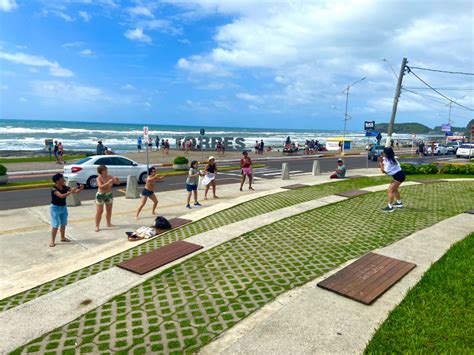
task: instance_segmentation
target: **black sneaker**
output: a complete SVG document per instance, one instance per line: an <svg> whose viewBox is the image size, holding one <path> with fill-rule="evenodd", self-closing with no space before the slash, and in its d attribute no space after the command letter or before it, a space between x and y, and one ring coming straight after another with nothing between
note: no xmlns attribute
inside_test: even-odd
<svg viewBox="0 0 474 355"><path fill-rule="evenodd" d="M392 204L393 207L398 208L403 208L404 206L402 202L398 203L399 202L396 202Z"/></svg>
<svg viewBox="0 0 474 355"><path fill-rule="evenodd" d="M385 212L393 212L394 210L394 208L393 207L385 206L386 207L382 208L382 211Z"/></svg>

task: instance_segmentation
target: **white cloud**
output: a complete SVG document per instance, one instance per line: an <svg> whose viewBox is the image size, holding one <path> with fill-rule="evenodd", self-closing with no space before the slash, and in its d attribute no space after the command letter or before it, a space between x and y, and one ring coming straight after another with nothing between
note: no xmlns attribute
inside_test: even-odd
<svg viewBox="0 0 474 355"><path fill-rule="evenodd" d="M263 99L259 96L246 93L237 93L236 96L238 98L247 101L255 103L263 103Z"/></svg>
<svg viewBox="0 0 474 355"><path fill-rule="evenodd" d="M150 108L152 106L150 102L145 102L144 105L145 107Z"/></svg>
<svg viewBox="0 0 474 355"><path fill-rule="evenodd" d="M150 9L144 6L136 6L132 8L127 9L129 10L128 11L131 15L136 16L141 16L153 18L154 16Z"/></svg>
<svg viewBox="0 0 474 355"><path fill-rule="evenodd" d="M28 101L26 98L22 97L20 97L18 101L22 103L24 103Z"/></svg>
<svg viewBox="0 0 474 355"><path fill-rule="evenodd" d="M79 11L78 13L81 18L82 18L84 22L89 22L91 20L91 16L88 12L84 11Z"/></svg>
<svg viewBox="0 0 474 355"><path fill-rule="evenodd" d="M131 40L139 41L144 43L151 44L152 40L149 36L144 33L142 28L137 28L133 30L129 30L124 33L125 37Z"/></svg>
<svg viewBox="0 0 474 355"><path fill-rule="evenodd" d="M8 86L3 84L0 85L0 90L3 91L4 91L8 90Z"/></svg>
<svg viewBox="0 0 474 355"><path fill-rule="evenodd" d="M9 12L17 8L18 6L15 0L0 0L0 11Z"/></svg>
<svg viewBox="0 0 474 355"><path fill-rule="evenodd" d="M63 68L56 62L50 61L45 58L41 56L36 56L23 53L14 53L0 52L0 58L17 64L21 64L34 67L48 67L52 76L63 77L70 77L74 75L69 69Z"/></svg>
<svg viewBox="0 0 474 355"><path fill-rule="evenodd" d="M46 17L49 13L53 14L53 15L63 19L64 21L69 22L74 22L75 20L75 18L64 12L59 10L54 9L52 10L43 10L43 13Z"/></svg>
<svg viewBox="0 0 474 355"><path fill-rule="evenodd" d="M78 41L74 42L72 42L63 44L62 47L65 48L76 48L80 47L84 45L84 42Z"/></svg>
<svg viewBox="0 0 474 355"><path fill-rule="evenodd" d="M387 58L398 66L403 56L407 56L410 62L419 64L425 62L427 66L437 68L453 68L464 71L472 71L472 45L473 41L472 24L473 20L472 5L468 2L456 2L456 6L443 2L433 1L423 2L408 0L404 2L367 0L339 0L311 1L298 0L267 2L245 1L196 0L175 3L186 11L197 13L201 16L218 14L231 19L227 24L217 27L214 48L202 53L194 53L177 61L177 67L195 75L214 76L225 75L238 78L258 75L258 83L263 84L255 96L276 99L281 103L293 105L331 105L340 94L346 84L364 76L368 79L356 87L351 95L352 104L368 102L374 97L392 96L395 85L392 70L380 59ZM417 109L417 105L405 103L402 110ZM378 106L382 109L387 105Z"/></svg>
<svg viewBox="0 0 474 355"><path fill-rule="evenodd" d="M80 50L82 51L78 52L80 55L85 57L90 56L93 54L92 50L88 49L83 49L85 50Z"/></svg>
<svg viewBox="0 0 474 355"><path fill-rule="evenodd" d="M127 83L127 84L122 86L121 89L124 90L136 90L136 88L132 85Z"/></svg>
<svg viewBox="0 0 474 355"><path fill-rule="evenodd" d="M95 87L82 85L60 81L34 81L30 83L34 95L44 98L58 99L66 101L93 101L108 100L108 98L101 89Z"/></svg>

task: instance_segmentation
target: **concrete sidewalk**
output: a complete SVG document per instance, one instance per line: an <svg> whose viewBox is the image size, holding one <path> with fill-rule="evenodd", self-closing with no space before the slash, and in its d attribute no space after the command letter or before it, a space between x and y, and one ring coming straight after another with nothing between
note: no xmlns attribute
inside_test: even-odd
<svg viewBox="0 0 474 355"><path fill-rule="evenodd" d="M66 233L73 243L60 243L58 235L56 247L50 249L50 227L49 206L44 206L0 211L1 226L0 239L1 256L0 265L0 298L5 298L62 276L128 249L142 242L129 243L124 232L136 230L139 226L150 226L155 217L151 215L150 201L142 213L142 218L137 222L134 217L139 200L131 200L121 197L114 200L112 223L117 224L116 228L104 228L97 234L94 229L95 205L93 201L86 201L79 207L69 207L69 221ZM248 200L281 191L280 187L296 183L315 184L329 181L327 175L317 176L301 175L288 180L259 180L254 183L255 191L239 192L237 183L217 187L220 199L202 201L203 191L198 192L203 207L190 210L185 208L186 191L182 190L163 192L156 192L159 200L158 213L169 219L176 217L198 220L223 209L231 207ZM377 175L377 169L362 169L351 171L351 175ZM105 213L101 224L105 226Z"/></svg>

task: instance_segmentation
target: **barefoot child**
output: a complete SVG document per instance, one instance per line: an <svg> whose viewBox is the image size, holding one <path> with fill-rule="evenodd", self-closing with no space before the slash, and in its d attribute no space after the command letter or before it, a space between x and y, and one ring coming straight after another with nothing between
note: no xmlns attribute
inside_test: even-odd
<svg viewBox="0 0 474 355"><path fill-rule="evenodd" d="M96 226L95 231L99 232L100 228L100 224L104 208L104 204L106 207L106 221L107 227L116 227L111 222L112 209L113 201L113 196L111 190L113 184L119 185L120 181L117 177L109 176L107 168L105 165L100 165L97 169L99 175L97 178L98 193L97 191L95 200L96 204L96 213L95 222Z"/></svg>
<svg viewBox="0 0 474 355"><path fill-rule="evenodd" d="M220 198L216 195L216 182L217 168L216 164L215 159L212 155L211 157L209 157L208 163L205 168L205 177L203 181L203 183L206 187L205 188L205 195L204 200L207 200L207 195L210 187L212 187L213 198L218 199L216 198Z"/></svg>
<svg viewBox="0 0 474 355"><path fill-rule="evenodd" d="M242 159L240 160L240 164L242 175L240 187L240 191L242 191L243 186L245 182L246 176L248 176L249 186L249 190L254 190L252 186L252 163L251 159L248 155L248 151L244 151Z"/></svg>
<svg viewBox="0 0 474 355"><path fill-rule="evenodd" d="M152 167L149 169L145 187L141 194L141 199L140 204L137 211L135 219L139 220L139 215L146 203L149 197L153 202L153 206L152 213L154 216L156 213L156 209L158 202L157 198L154 192L154 187L155 181L162 180L164 176L159 176L156 172L156 168Z"/></svg>
<svg viewBox="0 0 474 355"><path fill-rule="evenodd" d="M194 206L201 206L197 199L197 194L198 178L199 176L203 176L203 174L199 172L198 167L198 163L195 159L191 164L186 182L186 189L188 193L187 198L187 203L186 208L191 208L190 203L191 198L191 194L194 193Z"/></svg>
<svg viewBox="0 0 474 355"><path fill-rule="evenodd" d="M65 185L65 181L63 175L58 173L59 174L54 175L52 179L55 184L51 191L51 207L50 207L52 231L51 232L51 240L50 247L55 247L55 239L59 228L62 242L71 242L65 235L65 231L67 223L68 213L66 202L66 197L73 193L78 193L82 191L84 187L82 184L79 188L71 188Z"/></svg>

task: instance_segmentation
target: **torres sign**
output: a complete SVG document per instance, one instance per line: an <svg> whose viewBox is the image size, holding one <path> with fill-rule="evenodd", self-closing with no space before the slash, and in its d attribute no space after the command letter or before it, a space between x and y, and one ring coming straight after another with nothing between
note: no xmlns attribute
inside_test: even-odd
<svg viewBox="0 0 474 355"><path fill-rule="evenodd" d="M225 149L226 150L245 150L245 139L240 137L236 138L232 137L212 137L196 136L198 137L190 136L177 136L173 138L175 138L176 142L176 146L178 146L178 141L184 142L182 141L191 139L193 143L193 147L196 147L196 145L200 145L202 140L203 149L208 150L215 150L218 142L221 142Z"/></svg>

